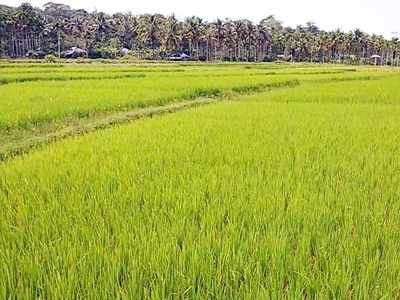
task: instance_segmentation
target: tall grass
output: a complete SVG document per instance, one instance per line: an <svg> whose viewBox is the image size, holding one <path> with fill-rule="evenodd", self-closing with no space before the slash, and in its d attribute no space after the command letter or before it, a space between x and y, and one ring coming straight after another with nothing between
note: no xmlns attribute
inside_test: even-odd
<svg viewBox="0 0 400 300"><path fill-rule="evenodd" d="M35 82L30 82L23 84L10 84L0 87L0 129L6 129L31 127L44 122L48 122L70 116L77 116L84 117L99 111L116 111L154 105L160 105L184 99L191 99L197 95L199 90L230 90L235 87L246 86L256 86L263 84L287 81L286 77L278 76L247 77L229 76L214 78L196 78L147 76L123 79L76 80L71 81Z"/></svg>
<svg viewBox="0 0 400 300"><path fill-rule="evenodd" d="M400 250L400 137L399 133L400 107L397 102L398 92L394 79L381 79L379 90L376 81L305 84L297 88L244 97L243 101L225 102L134 123L53 144L37 152L0 164L0 298L43 299L150 299L283 299L396 299L400 297L400 262L397 257ZM233 80L226 85L239 83Z"/></svg>
<svg viewBox="0 0 400 300"><path fill-rule="evenodd" d="M254 92L262 91L263 87L280 82L310 81L343 80L370 78L378 78L397 75L387 71L376 72L363 68L326 68L306 66L295 68L295 71L287 66L281 67L266 65L275 72L265 72L261 65L248 66L239 64L228 67L224 64L220 65L207 65L201 68L192 65L138 66L102 66L96 65L90 66L72 65L54 69L51 65L33 66L21 64L17 67L0 70L0 85L0 131L11 130L21 128L32 128L51 122L71 118L84 118L98 112L110 112L164 104L181 100L185 98L191 99L197 96L198 91L203 91L200 96L205 93L214 95L216 90L220 93L231 90Z"/></svg>
<svg viewBox="0 0 400 300"><path fill-rule="evenodd" d="M376 104L380 105L389 104L400 104L400 91L399 86L400 78L400 74L397 75L379 79L379 77L359 77L356 75L351 78L341 77L335 78L312 81L302 81L302 87L294 92L290 90L281 89L275 91L268 97L268 101L283 102L289 103L292 102L308 102L324 104L330 103L347 104ZM254 96L253 99L261 99L257 96ZM322 83L321 85L317 83Z"/></svg>

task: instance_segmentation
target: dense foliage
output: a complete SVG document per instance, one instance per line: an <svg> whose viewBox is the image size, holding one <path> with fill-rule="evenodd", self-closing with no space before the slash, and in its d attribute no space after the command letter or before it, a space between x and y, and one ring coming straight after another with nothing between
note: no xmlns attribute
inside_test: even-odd
<svg viewBox="0 0 400 300"><path fill-rule="evenodd" d="M188 54L192 59L203 60L258 61L284 60L326 62L373 63L399 65L400 43L398 39L387 40L382 36L368 34L357 29L347 33L339 30L333 31L323 31L312 22L294 28L286 27L272 16L267 17L256 24L248 20L219 20L208 22L194 16L181 21L172 16L157 14L134 15L130 13L119 13L111 15L100 12L88 12L81 9L75 10L64 4L47 3L42 9L35 8L26 3L17 8L0 6L0 55L5 56L21 56L39 45L44 52L58 54L72 47L77 47L87 50L87 56L94 58L114 58L128 52L134 57L142 59L159 59L178 52ZM374 55L379 55L375 60L370 58Z"/></svg>

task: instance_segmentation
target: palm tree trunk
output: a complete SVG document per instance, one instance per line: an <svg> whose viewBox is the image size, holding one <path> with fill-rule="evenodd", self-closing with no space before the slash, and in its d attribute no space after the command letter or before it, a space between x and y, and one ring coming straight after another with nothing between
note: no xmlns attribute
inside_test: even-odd
<svg viewBox="0 0 400 300"><path fill-rule="evenodd" d="M61 56L61 45L60 36L60 32L58 29L57 34L57 45L58 57L60 60Z"/></svg>

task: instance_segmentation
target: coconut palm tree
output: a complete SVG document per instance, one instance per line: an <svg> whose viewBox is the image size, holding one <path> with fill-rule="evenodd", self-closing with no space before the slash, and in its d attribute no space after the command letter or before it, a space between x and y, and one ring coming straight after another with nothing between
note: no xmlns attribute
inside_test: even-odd
<svg viewBox="0 0 400 300"><path fill-rule="evenodd" d="M230 61L235 60L237 59L236 54L235 56L236 50L235 51L236 43L236 33L235 28L233 23L230 19L226 19L224 24L225 40L224 38L225 49L226 53L224 54L226 59L229 59Z"/></svg>
<svg viewBox="0 0 400 300"><path fill-rule="evenodd" d="M159 14L155 14L151 15L147 14L139 17L138 26L137 28L138 38L143 48L150 48L152 52L152 58L156 58L155 51L160 48L161 42L161 38L163 27L165 21L165 17Z"/></svg>
<svg viewBox="0 0 400 300"><path fill-rule="evenodd" d="M268 28L264 23L260 22L257 26L256 31L257 29L257 42L256 57L257 61L264 60L268 54L269 51L271 47L272 40L272 36Z"/></svg>
<svg viewBox="0 0 400 300"><path fill-rule="evenodd" d="M192 17L186 18L184 23L183 26L183 38L187 40L188 41L189 55L192 56L195 54L195 57L199 58L199 44L200 40L204 33L204 27L203 20L200 18L194 16Z"/></svg>
<svg viewBox="0 0 400 300"><path fill-rule="evenodd" d="M247 37L246 26L245 21L241 20L238 20L233 22L234 33L235 41L235 59L238 60L244 60L245 58L245 48L244 50L246 35Z"/></svg>
<svg viewBox="0 0 400 300"><path fill-rule="evenodd" d="M163 27L162 34L161 32L162 38L162 47L163 51L171 52L175 52L176 51L180 48L181 42L182 36L181 38L182 30L181 25L175 17L173 14L172 16L168 17Z"/></svg>
<svg viewBox="0 0 400 300"><path fill-rule="evenodd" d="M213 27L215 40L215 52L214 50L217 59L222 60L223 56L224 58L225 45L226 33L224 23L221 19L217 19L217 21L213 23Z"/></svg>
<svg viewBox="0 0 400 300"><path fill-rule="evenodd" d="M205 26L204 34L201 38L204 43L205 41L205 45L206 51L205 49L206 55L205 54L207 61L213 60L215 58L216 46L216 35L215 24L211 23L207 23Z"/></svg>

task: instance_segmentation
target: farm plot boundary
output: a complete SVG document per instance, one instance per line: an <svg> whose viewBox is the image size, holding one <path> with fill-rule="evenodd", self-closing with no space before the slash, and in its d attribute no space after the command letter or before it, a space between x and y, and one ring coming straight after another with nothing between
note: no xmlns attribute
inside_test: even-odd
<svg viewBox="0 0 400 300"><path fill-rule="evenodd" d="M0 162L8 160L19 155L25 154L39 147L39 146L67 138L85 134L97 130L108 128L115 125L129 122L141 119L175 112L181 110L209 104L224 100L238 100L245 95L260 93L275 89L284 88L294 88L301 85L298 80L289 80L280 82L239 87L234 88L226 91L220 90L210 94L205 94L193 99L186 99L169 104L158 106L152 106L140 109L110 113L104 112L98 112L86 118L76 118L72 117L68 118L68 122L60 121L61 122L46 123L34 128L9 130L6 134L0 135Z"/></svg>

